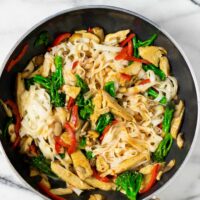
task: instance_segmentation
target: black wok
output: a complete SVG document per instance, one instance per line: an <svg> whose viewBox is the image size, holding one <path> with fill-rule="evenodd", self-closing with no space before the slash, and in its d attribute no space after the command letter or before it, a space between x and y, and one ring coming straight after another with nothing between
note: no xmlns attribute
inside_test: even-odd
<svg viewBox="0 0 200 200"><path fill-rule="evenodd" d="M137 14L123 9L103 6L89 6L65 11L49 18L34 27L17 43L8 56L4 63L3 70L0 80L0 98L4 100L9 98L14 99L15 97L15 78L17 73L24 69L28 62L33 56L45 53L46 49L45 47L34 47L34 42L37 36L43 31L49 31L51 43L58 34L65 32L72 32L78 29L86 29L89 27L99 26L104 28L107 33L129 28L138 35L141 39L145 39L155 33L159 35L155 43L156 45L164 47L168 52L168 56L172 70L172 74L177 78L180 87L179 90L179 97L184 100L186 108L181 130L184 134L185 141L184 148L180 151L174 143L174 144L167 158L167 161L174 158L176 159L176 165L170 172L166 173L158 183L157 182L148 193L138 196L138 200L143 199L148 197L167 183L176 173L187 157L193 143L195 136L198 118L198 93L197 86L189 65L184 55L172 39L157 26L148 20L142 17ZM20 155L10 147L8 140L7 142L1 137L2 150L8 159L18 175L22 177L36 193L38 190L35 182L29 178L29 168ZM8 74L5 68L9 62L17 56L21 50L28 43L28 49L25 55ZM98 191L100 193L102 193L110 200L123 200L128 199L122 194L114 191L104 192ZM89 194L98 192L97 191L89 191L82 193L80 197L76 196L75 194L66 196L68 200L75 200L79 199L84 200L88 200ZM2 128L5 122L6 115L2 107L0 107L0 128Z"/></svg>

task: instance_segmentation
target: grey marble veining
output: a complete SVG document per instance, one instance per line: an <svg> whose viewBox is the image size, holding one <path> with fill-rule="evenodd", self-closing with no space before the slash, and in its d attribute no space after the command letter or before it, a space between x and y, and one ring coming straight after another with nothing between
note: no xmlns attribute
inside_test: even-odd
<svg viewBox="0 0 200 200"><path fill-rule="evenodd" d="M62 10L83 5L109 5L131 10L141 14L153 21L170 33L182 48L188 57L191 63L200 85L200 0L0 0L0 39L1 43L0 48L0 66L8 53L18 39L31 27L43 19ZM165 190L156 195L162 200L200 200L200 136L198 139L191 157L176 178ZM5 200L12 200L17 198L19 200L39 200L42 199L26 187L22 182L14 173L0 152L0 199Z"/></svg>

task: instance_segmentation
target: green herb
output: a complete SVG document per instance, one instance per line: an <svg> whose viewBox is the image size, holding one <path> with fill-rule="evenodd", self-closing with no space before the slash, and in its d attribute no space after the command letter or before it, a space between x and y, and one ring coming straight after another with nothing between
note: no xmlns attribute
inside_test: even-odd
<svg viewBox="0 0 200 200"><path fill-rule="evenodd" d="M149 46L154 42L157 37L157 34L153 34L150 38L144 41L142 41L138 39L137 39L136 35L132 40L133 40L134 53L134 57L139 57L138 50L139 47L142 47Z"/></svg>
<svg viewBox="0 0 200 200"><path fill-rule="evenodd" d="M171 148L173 141L173 139L170 133L166 133L165 137L164 138L160 143L156 150L153 154L153 160L157 162L163 162L165 158L168 154Z"/></svg>
<svg viewBox="0 0 200 200"><path fill-rule="evenodd" d="M86 137L82 136L84 137L80 138L79 144L79 148L84 149L86 145Z"/></svg>
<svg viewBox="0 0 200 200"><path fill-rule="evenodd" d="M63 107L65 104L65 94L63 93L58 92L58 91L63 84L64 83L64 79L62 74L62 70L63 62L62 57L58 56L55 57L55 62L56 70L52 75L51 77L44 77L40 75L36 75L32 78L28 79L25 80L25 85L28 90L32 84L37 83L39 84L46 89L49 94L51 98L51 103L56 107Z"/></svg>
<svg viewBox="0 0 200 200"><path fill-rule="evenodd" d="M62 160L63 159L65 158L65 153L61 153L59 154Z"/></svg>
<svg viewBox="0 0 200 200"><path fill-rule="evenodd" d="M147 92L150 97L151 95L154 99L158 97L159 93L154 90L155 89L149 88ZM167 100L165 96L163 96L159 102L164 105L167 103Z"/></svg>
<svg viewBox="0 0 200 200"><path fill-rule="evenodd" d="M136 36L132 39L133 43L134 53L134 57L137 57L135 58L139 57L138 54L138 49L137 40Z"/></svg>
<svg viewBox="0 0 200 200"><path fill-rule="evenodd" d="M137 41L137 45L138 47L143 46L141 47L149 46L154 42L157 37L157 34L153 34L150 38L144 41L139 40Z"/></svg>
<svg viewBox="0 0 200 200"><path fill-rule="evenodd" d="M85 99L82 93L81 94L80 93L76 99L76 104L78 105L79 111L79 117L84 120L87 120L93 112L94 111L94 107L92 103L92 100L90 99Z"/></svg>
<svg viewBox="0 0 200 200"><path fill-rule="evenodd" d="M130 171L126 171L118 176L115 182L116 186L117 186L117 190L123 190L127 196L130 200L136 200L137 195L140 189L143 178L142 174L137 172Z"/></svg>
<svg viewBox="0 0 200 200"><path fill-rule="evenodd" d="M158 77L159 75L159 77L162 81L166 79L166 76L164 72L157 67L152 64L148 64L150 65L144 65L143 67L144 71L152 70Z"/></svg>
<svg viewBox="0 0 200 200"><path fill-rule="evenodd" d="M165 113L164 114L164 118L162 124L162 128L164 132L165 133L169 133L171 126L171 122L173 117L174 109L174 104L171 102L169 102L166 107Z"/></svg>
<svg viewBox="0 0 200 200"><path fill-rule="evenodd" d="M3 138L5 139L8 135L8 129L11 123L12 124L13 123L13 119L14 118L10 117L6 120L6 123L3 129L2 134Z"/></svg>
<svg viewBox="0 0 200 200"><path fill-rule="evenodd" d="M57 178L57 177L51 170L50 165L50 161L46 159L43 155L38 155L40 156L29 158L31 159L30 162L32 166L36 168L43 173L44 173L48 176L50 177Z"/></svg>
<svg viewBox="0 0 200 200"><path fill-rule="evenodd" d="M115 97L116 96L115 85L114 81L110 81L106 83L104 87L104 90L109 93L112 97Z"/></svg>
<svg viewBox="0 0 200 200"><path fill-rule="evenodd" d="M92 151L85 151L85 154L88 160L91 160L94 156Z"/></svg>
<svg viewBox="0 0 200 200"><path fill-rule="evenodd" d="M107 125L111 123L114 119L114 117L112 113L111 112L107 112L109 113L106 113L100 116L97 121L96 130L98 132L101 134Z"/></svg>
<svg viewBox="0 0 200 200"><path fill-rule="evenodd" d="M87 83L77 74L75 75L76 79L76 85L81 88L81 92L84 93L88 91L89 89Z"/></svg>
<svg viewBox="0 0 200 200"><path fill-rule="evenodd" d="M49 35L47 31L44 31L40 33L40 34L36 39L34 44L36 47L39 46L43 45L47 46L49 42Z"/></svg>

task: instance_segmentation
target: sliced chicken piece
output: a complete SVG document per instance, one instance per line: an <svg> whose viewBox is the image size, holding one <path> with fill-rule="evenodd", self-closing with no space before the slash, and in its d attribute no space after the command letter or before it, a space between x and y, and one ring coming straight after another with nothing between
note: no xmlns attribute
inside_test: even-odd
<svg viewBox="0 0 200 200"><path fill-rule="evenodd" d="M149 83L142 85L138 85L128 88L126 93L124 94L127 96L131 95L145 92L147 90L154 85L155 85L155 81L154 83Z"/></svg>
<svg viewBox="0 0 200 200"><path fill-rule="evenodd" d="M100 40L102 43L104 40L104 32L102 28L98 27L94 27L93 29L92 27L92 31Z"/></svg>
<svg viewBox="0 0 200 200"><path fill-rule="evenodd" d="M139 55L144 59L148 61L158 67L158 65L160 61L160 59L162 56L167 54L167 52L164 48L155 46L148 46L144 47L139 47Z"/></svg>
<svg viewBox="0 0 200 200"><path fill-rule="evenodd" d="M146 158L150 156L146 154L140 154L136 156L126 160L122 162L118 165L116 169L114 169L114 173L117 174L121 173L134 167L135 166L137 166L137 164L142 162L148 159Z"/></svg>
<svg viewBox="0 0 200 200"><path fill-rule="evenodd" d="M142 68L142 63L136 62L134 62L125 68L120 70L120 73L124 73L130 75L137 75L140 71Z"/></svg>
<svg viewBox="0 0 200 200"><path fill-rule="evenodd" d="M86 179L85 178L85 182L90 185L94 187L94 188L98 188L102 190L107 191L112 190L115 186L113 183L109 182L103 182L99 180L94 177L90 177Z"/></svg>
<svg viewBox="0 0 200 200"><path fill-rule="evenodd" d="M55 162L52 162L51 164L51 168L54 173L61 179L64 181L65 181L69 184L74 186L75 187L79 189L86 190L94 189L86 183L84 182L77 176L70 171L66 169L59 164Z"/></svg>
<svg viewBox="0 0 200 200"><path fill-rule="evenodd" d="M107 34L105 37L104 43L106 44L115 45L121 42L126 39L127 35L130 31L128 28L127 30L123 30L113 33Z"/></svg>
<svg viewBox="0 0 200 200"><path fill-rule="evenodd" d="M107 164L105 160L102 156L97 156L96 163L96 165L97 171L102 172L104 172L108 170L109 168L108 162Z"/></svg>
<svg viewBox="0 0 200 200"><path fill-rule="evenodd" d="M82 88L73 86L65 85L63 87L64 92L69 96L75 99L78 95L80 92L81 89Z"/></svg>
<svg viewBox="0 0 200 200"><path fill-rule="evenodd" d="M107 92L103 91L102 92L104 97L107 103L107 106L112 109L110 110L115 114L125 119L126 120L131 121L133 120L133 116L124 108L118 104L116 100L110 96Z"/></svg>
<svg viewBox="0 0 200 200"><path fill-rule="evenodd" d="M174 116L171 123L171 127L170 132L173 138L176 139L177 137L177 135L179 131L181 124L184 112L184 104L182 100L181 99L178 105L176 105L175 110Z"/></svg>
<svg viewBox="0 0 200 200"><path fill-rule="evenodd" d="M73 191L69 188L57 188L53 189L50 189L50 192L56 195L64 195L73 193Z"/></svg>
<svg viewBox="0 0 200 200"><path fill-rule="evenodd" d="M168 58L165 56L164 56L160 58L160 62L159 65L160 69L164 72L166 76L169 76L170 74L170 68Z"/></svg>
<svg viewBox="0 0 200 200"><path fill-rule="evenodd" d="M76 172L80 178L81 179L83 180L91 176L92 176L93 172L92 170L89 162L83 153L79 150L77 150L77 151L71 154L71 156L75 170L76 170Z"/></svg>

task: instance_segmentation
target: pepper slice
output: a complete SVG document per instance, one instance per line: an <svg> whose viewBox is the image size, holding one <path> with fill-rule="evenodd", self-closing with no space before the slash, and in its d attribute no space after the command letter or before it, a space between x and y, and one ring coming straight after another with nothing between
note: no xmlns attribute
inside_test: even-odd
<svg viewBox="0 0 200 200"><path fill-rule="evenodd" d="M21 125L21 119L17 105L12 100L8 99L5 103L11 108L13 113L15 116L15 121L16 119L15 125L15 129L16 139L13 145L13 148L15 148L18 144L20 140L19 132Z"/></svg>
<svg viewBox="0 0 200 200"><path fill-rule="evenodd" d="M38 187L41 191L42 192L44 193L52 199L55 200L65 200L65 199L50 192L49 188L41 182L39 182L38 185Z"/></svg>
<svg viewBox="0 0 200 200"><path fill-rule="evenodd" d="M71 110L71 109L75 103L75 99L71 97L70 97L67 105L67 109L70 110Z"/></svg>
<svg viewBox="0 0 200 200"><path fill-rule="evenodd" d="M156 164L153 168L151 172L151 176L150 180L146 186L141 190L139 192L140 194L148 192L152 187L155 183L156 182L156 178L160 168L160 164Z"/></svg>
<svg viewBox="0 0 200 200"><path fill-rule="evenodd" d="M55 141L55 145L57 144L57 147L55 146L55 149L56 147L58 151L57 154L59 152L60 153L58 145L61 147L69 148L69 144L66 143L62 140L60 136L56 136L54 137Z"/></svg>
<svg viewBox="0 0 200 200"><path fill-rule="evenodd" d="M129 81L132 79L132 76L128 74L122 73L120 73L121 77L126 80Z"/></svg>
<svg viewBox="0 0 200 200"><path fill-rule="evenodd" d="M68 154L71 154L76 151L77 143L77 142L74 129L72 128L69 122L68 121L65 125L66 130L70 136L71 140L71 143L68 149Z"/></svg>
<svg viewBox="0 0 200 200"><path fill-rule="evenodd" d="M76 126L77 128L79 118L78 111L78 105L74 105L72 108L72 122L75 128Z"/></svg>
<svg viewBox="0 0 200 200"><path fill-rule="evenodd" d="M71 35L71 34L67 32L68 33L64 33L57 36L53 42L52 46L57 46L58 45L66 39L68 39Z"/></svg>
<svg viewBox="0 0 200 200"><path fill-rule="evenodd" d="M75 69L79 62L80 61L75 61L74 63L73 61L72 69Z"/></svg>
<svg viewBox="0 0 200 200"><path fill-rule="evenodd" d="M125 46L128 42L132 40L133 37L134 39L135 35L134 33L133 33L129 35L125 40L120 43L121 48L122 47Z"/></svg>
<svg viewBox="0 0 200 200"><path fill-rule="evenodd" d="M119 121L115 120L113 121L112 122L112 123L107 125L103 131L101 137L100 136L100 141L102 141L107 133L113 124L114 125L118 123L118 122Z"/></svg>
<svg viewBox="0 0 200 200"><path fill-rule="evenodd" d="M11 60L9 64L7 65L6 70L8 72L10 72L15 65L20 61L27 51L28 49L28 44L26 44L22 49L21 51L16 58Z"/></svg>
<svg viewBox="0 0 200 200"><path fill-rule="evenodd" d="M115 60L117 60L126 59L128 55L127 54L128 47L126 47L122 48L122 49L119 53L115 58Z"/></svg>
<svg viewBox="0 0 200 200"><path fill-rule="evenodd" d="M142 80L139 84L139 85L143 85L149 83L150 83L150 79L146 79Z"/></svg>
<svg viewBox="0 0 200 200"><path fill-rule="evenodd" d="M128 42L127 54L128 56L132 56L133 54L133 44L131 40Z"/></svg>
<svg viewBox="0 0 200 200"><path fill-rule="evenodd" d="M105 177L101 177L97 171L95 170L93 170L93 176L100 181L108 183L106 182L110 182L109 178Z"/></svg>

